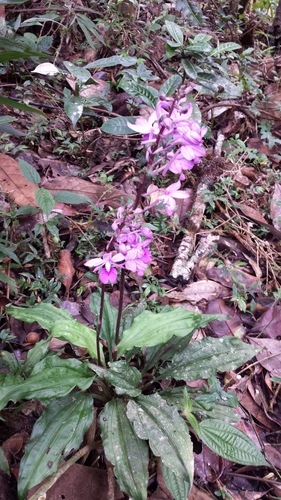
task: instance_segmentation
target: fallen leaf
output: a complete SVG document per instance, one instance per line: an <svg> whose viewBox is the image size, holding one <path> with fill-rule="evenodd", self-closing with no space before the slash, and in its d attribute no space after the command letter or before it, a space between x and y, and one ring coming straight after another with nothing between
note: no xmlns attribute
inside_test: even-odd
<svg viewBox="0 0 281 500"><path fill-rule="evenodd" d="M2 191L8 193L11 198L20 206L29 205L38 207L35 197L35 193L37 186L26 179L20 170L19 163L8 155L0 153L0 183Z"/></svg>
<svg viewBox="0 0 281 500"><path fill-rule="evenodd" d="M264 312L260 318L256 321L255 325L251 331L251 333L262 333L263 337L269 338L277 340L281 339L281 306L274 305Z"/></svg>
<svg viewBox="0 0 281 500"><path fill-rule="evenodd" d="M46 500L51 500L64 498L68 500L78 500L76 499L90 500L97 498L104 499L108 498L108 482L107 471L86 466L79 464L73 464L66 470L62 476L57 479L55 483L47 492ZM116 484L114 498L117 500L124 499L124 495ZM28 498L37 491L42 484L38 485L30 490L26 498Z"/></svg>
<svg viewBox="0 0 281 500"><path fill-rule="evenodd" d="M121 205L122 199L128 202L128 196L120 190L112 187L108 187L92 183L83 179L75 177L65 177L67 176L49 180L44 183L44 188L50 190L52 194L62 191L70 191L76 194L84 195L91 199L95 204L102 205L107 205L113 208L117 208Z"/></svg>
<svg viewBox="0 0 281 500"><path fill-rule="evenodd" d="M206 328L212 332L212 336L217 337L221 337L227 335L232 335L242 339L245 336L246 330L240 317L235 311L233 307L227 306L223 299L216 299L209 302L206 310L206 314L222 314L226 315L230 317L227 321L211 321Z"/></svg>
<svg viewBox="0 0 281 500"><path fill-rule="evenodd" d="M201 280L186 286L181 292L173 291L167 293L168 297L179 302L188 300L192 303L196 303L202 300L213 300L217 298L225 298L230 296L230 291L225 287L213 281L209 280Z"/></svg>
<svg viewBox="0 0 281 500"><path fill-rule="evenodd" d="M268 339L264 339L250 338L250 343L257 347L262 348L262 351L255 355L260 364L273 376L281 377L281 342L277 340Z"/></svg>
<svg viewBox="0 0 281 500"><path fill-rule="evenodd" d="M66 295L68 295L72 282L73 277L75 273L75 270L72 263L70 250L65 249L60 251L58 265L57 267L60 274L65 276L64 277L62 281L62 282L65 287L66 291Z"/></svg>
<svg viewBox="0 0 281 500"><path fill-rule="evenodd" d="M262 224L268 224L267 220L256 210L253 208L249 206L242 204L239 203L239 205L237 205L237 208L242 211L243 214L248 217L261 223Z"/></svg>

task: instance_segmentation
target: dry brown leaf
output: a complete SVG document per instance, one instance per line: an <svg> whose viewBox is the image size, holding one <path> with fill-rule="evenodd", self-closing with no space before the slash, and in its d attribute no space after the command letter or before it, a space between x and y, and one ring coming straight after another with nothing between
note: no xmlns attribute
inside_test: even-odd
<svg viewBox="0 0 281 500"><path fill-rule="evenodd" d="M270 206L270 216L273 222L274 227L279 230L281 230L281 185L279 184L275 184L272 198Z"/></svg>
<svg viewBox="0 0 281 500"><path fill-rule="evenodd" d="M281 377L281 342L278 340L255 338L251 338L250 341L254 346L262 349L263 350L256 354L256 357L260 364L273 376Z"/></svg>
<svg viewBox="0 0 281 500"><path fill-rule="evenodd" d="M268 222L266 220L258 211L251 207L246 205L242 204L239 203L238 207L242 212L244 215L263 224L268 224Z"/></svg>
<svg viewBox="0 0 281 500"><path fill-rule="evenodd" d="M217 298L222 298L229 297L230 293L229 289L213 281L209 280L201 280L186 286L182 291L183 292L172 291L166 294L168 297L179 302L184 301L188 301L192 303L196 303L202 300L213 300Z"/></svg>
<svg viewBox="0 0 281 500"><path fill-rule="evenodd" d="M242 339L245 336L246 330L240 317L236 312L234 308L226 305L223 299L216 299L209 302L206 310L206 314L223 314L230 317L225 321L220 321L214 320L209 323L208 328L212 333L213 337L221 337L227 335L232 335Z"/></svg>
<svg viewBox="0 0 281 500"><path fill-rule="evenodd" d="M66 291L66 295L68 295L72 282L73 277L75 273L75 270L72 263L70 251L66 249L60 251L58 265L58 270L61 275L64 275L62 282L64 284Z"/></svg>
<svg viewBox="0 0 281 500"><path fill-rule="evenodd" d="M261 332L264 338L270 338L278 341L281 337L281 326L280 328L281 320L281 307L278 305L274 305L269 307L256 322L251 332L252 333L259 333Z"/></svg>
<svg viewBox="0 0 281 500"><path fill-rule="evenodd" d="M126 201L128 201L128 196L119 189L98 185L76 177L62 177L50 180L44 183L44 188L50 190L52 194L62 191L70 191L76 194L84 195L91 199L95 204L102 205L107 205L113 208L117 208L121 205L122 198Z"/></svg>
<svg viewBox="0 0 281 500"><path fill-rule="evenodd" d="M0 153L0 185L3 192L7 192L12 199L20 206L29 205L38 207L35 197L35 193L37 186L27 180L22 173L19 167L19 163L8 155Z"/></svg>

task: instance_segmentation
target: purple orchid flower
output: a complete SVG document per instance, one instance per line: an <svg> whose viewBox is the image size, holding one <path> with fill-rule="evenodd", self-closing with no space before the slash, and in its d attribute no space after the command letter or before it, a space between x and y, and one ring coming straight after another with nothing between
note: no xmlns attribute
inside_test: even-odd
<svg viewBox="0 0 281 500"><path fill-rule="evenodd" d="M149 208L158 204L163 203L165 206L165 211L168 216L172 216L176 208L176 199L181 199L188 198L189 194L182 190L180 190L181 185L180 181L176 181L178 182L172 184L165 189L161 188L158 188L154 186L150 185L146 194L150 195L151 201Z"/></svg>
<svg viewBox="0 0 281 500"><path fill-rule="evenodd" d="M123 261L124 263L124 257L121 253L111 252L107 252L109 253L104 253L102 258L97 258L91 259L85 263L85 266L90 267L95 267L93 271L95 272L100 269L99 278L101 283L105 284L112 283L112 284L116 283L118 277L118 273L116 267L123 267L119 264Z"/></svg>

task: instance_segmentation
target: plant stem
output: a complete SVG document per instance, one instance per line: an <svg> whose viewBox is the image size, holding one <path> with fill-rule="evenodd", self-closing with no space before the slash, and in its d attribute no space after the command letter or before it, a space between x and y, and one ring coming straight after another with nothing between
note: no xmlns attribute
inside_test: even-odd
<svg viewBox="0 0 281 500"><path fill-rule="evenodd" d="M118 315L116 324L115 337L115 346L119 345L118 344L119 338L119 333L122 315L123 305L124 290L125 276L125 271L123 268L121 271L120 284L119 288L120 292L119 302ZM113 353L114 360L116 360L117 352Z"/></svg>
<svg viewBox="0 0 281 500"><path fill-rule="evenodd" d="M101 295L100 308L98 322L97 329L96 342L97 356L98 366L101 366L100 347L100 332L102 324L103 313L104 301L105 290L105 286L103 283L101 286Z"/></svg>

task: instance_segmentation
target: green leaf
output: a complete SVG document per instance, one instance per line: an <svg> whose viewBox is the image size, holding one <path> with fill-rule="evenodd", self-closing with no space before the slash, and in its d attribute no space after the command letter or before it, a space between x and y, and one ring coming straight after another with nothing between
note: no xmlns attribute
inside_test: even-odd
<svg viewBox="0 0 281 500"><path fill-rule="evenodd" d="M13 260L18 264L21 265L20 261L17 256L10 247L0 244L0 253L1 253Z"/></svg>
<svg viewBox="0 0 281 500"><path fill-rule="evenodd" d="M22 399L37 399L42 402L46 402L51 398L58 397L62 397L66 395L77 386L82 390L86 390L91 384L95 378L86 363L83 363L75 359L62 359L57 356L49 356L36 364L29 378L25 380L20 377L15 377L8 374L2 382L1 392L0 409L4 408L10 400L16 402Z"/></svg>
<svg viewBox="0 0 281 500"><path fill-rule="evenodd" d="M187 425L179 415L177 409L169 405L157 394L153 394L146 396L140 396L133 400L129 400L127 408L127 416L133 423L136 434L142 439L149 440L150 447L155 456L161 457L162 462L183 480L188 483L188 494L192 488L193 474L193 449Z"/></svg>
<svg viewBox="0 0 281 500"><path fill-rule="evenodd" d="M2 447L0 447L0 470L1 470L10 476L9 464L4 454Z"/></svg>
<svg viewBox="0 0 281 500"><path fill-rule="evenodd" d="M202 378L206 379L213 375L218 371L222 372L226 371L233 370L239 367L245 362L253 357L259 350L243 342L237 338L227 336L220 338L206 338L192 343L181 352L175 355L171 363L161 372L162 378L174 378L178 380L193 381Z"/></svg>
<svg viewBox="0 0 281 500"><path fill-rule="evenodd" d="M38 208L27 205L24 206L20 207L19 207L16 212L17 217L18 216L21 215L27 215L34 214L38 212Z"/></svg>
<svg viewBox="0 0 281 500"><path fill-rule="evenodd" d="M181 63L186 74L189 79L195 80L197 77L197 73L196 68L190 61L186 59L182 59L181 62Z"/></svg>
<svg viewBox="0 0 281 500"><path fill-rule="evenodd" d="M84 195L73 193L75 192L69 191L62 191L55 193L53 196L56 202L61 202L66 204L70 204L74 205L79 204L85 204L83 203L91 204L93 203L91 199Z"/></svg>
<svg viewBox="0 0 281 500"><path fill-rule="evenodd" d="M136 119L132 117L117 117L108 120L104 122L101 128L101 131L109 134L116 135L121 135L136 134L136 132L131 129L127 126L127 122L129 122L133 124L135 123Z"/></svg>
<svg viewBox="0 0 281 500"><path fill-rule="evenodd" d="M30 182L36 185L40 184L41 178L37 171L32 165L25 161L20 158L18 159L19 163L20 169L25 178Z"/></svg>
<svg viewBox="0 0 281 500"><path fill-rule="evenodd" d="M121 56L115 55L117 56L112 56L107 58L103 58L95 61L84 66L84 68L88 69L99 68L110 67L118 65L122 65L124 67L128 67L134 65L135 65L139 62L138 58L129 56Z"/></svg>
<svg viewBox="0 0 281 500"><path fill-rule="evenodd" d="M0 5L18 5L26 2L29 0L0 0Z"/></svg>
<svg viewBox="0 0 281 500"><path fill-rule="evenodd" d="M88 81L91 77L91 73L86 69L82 67L76 66L72 63L68 61L63 61L63 63L66 68L79 82L84 83Z"/></svg>
<svg viewBox="0 0 281 500"><path fill-rule="evenodd" d="M26 134L20 131L19 131L12 126L8 124L0 124L0 131L7 134L16 136L21 137L25 137L26 135Z"/></svg>
<svg viewBox="0 0 281 500"><path fill-rule="evenodd" d="M48 218L53 209L56 203L55 200L50 191L49 191L44 188L37 188L35 192L35 196L37 205L38 205L46 216Z"/></svg>
<svg viewBox="0 0 281 500"><path fill-rule="evenodd" d="M161 461L161 467L164 480L165 483L167 487L172 494L173 498L177 500L186 500L188 497L189 487L189 483L188 483L184 481L178 476L169 468Z"/></svg>
<svg viewBox="0 0 281 500"><path fill-rule="evenodd" d="M154 108L155 108L159 96L159 92L151 86L143 85L133 81L128 81L124 80L119 86L126 92L130 95L135 98L141 98L145 104Z"/></svg>
<svg viewBox="0 0 281 500"><path fill-rule="evenodd" d="M64 109L66 114L70 119L72 123L74 130L78 121L82 115L84 107L84 99L85 98L68 95L64 97Z"/></svg>
<svg viewBox="0 0 281 500"><path fill-rule="evenodd" d="M213 50L211 45L207 43L199 42L198 43L194 43L186 47L185 48L185 52L190 53L199 53L199 54L203 53L204 55L208 54L209 56L212 51Z"/></svg>
<svg viewBox="0 0 281 500"><path fill-rule="evenodd" d="M13 293L17 293L18 289L17 290L17 285L16 281L12 278L6 275L5 273L1 272L0 273L0 282L1 282L8 285Z"/></svg>
<svg viewBox="0 0 281 500"><path fill-rule="evenodd" d="M15 118L8 116L0 116L0 125L7 124L5 123L10 123L15 121Z"/></svg>
<svg viewBox="0 0 281 500"><path fill-rule="evenodd" d="M100 330L100 335L101 339L106 341L108 348L111 352L114 345L116 322L117 324L118 310L110 304L110 300L108 294L104 294L104 301L102 323ZM90 307L91 311L95 314L97 319L99 317L100 309L101 295L100 290L92 294L90 302ZM97 321L95 324L97 325Z"/></svg>
<svg viewBox="0 0 281 500"><path fill-rule="evenodd" d="M202 326L202 321L206 324L201 315L192 311L187 311L181 307L177 307L171 311L160 314L154 313L150 311L145 311L136 317L133 322L131 327L123 332L123 335L118 346L118 355L124 354L125 351L136 347L150 347L166 343L174 335L180 337L184 337L194 331L200 326ZM207 324L210 320L210 319L207 320Z"/></svg>
<svg viewBox="0 0 281 500"><path fill-rule="evenodd" d="M73 319L69 320L63 319L55 322L51 327L50 332L52 336L58 338L66 340L71 343L77 346L87 348L89 353L92 358L97 359L96 332L96 331L80 323L76 320Z"/></svg>
<svg viewBox="0 0 281 500"><path fill-rule="evenodd" d="M158 365L159 361L171 361L174 355L183 350L189 343L193 335L193 331L192 331L183 338L181 338L174 336L167 342L165 344L161 344L154 347L148 348L146 350L145 356L146 362L143 371L144 373Z"/></svg>
<svg viewBox="0 0 281 500"><path fill-rule="evenodd" d="M173 38L175 42L181 46L182 45L183 45L184 38L183 37L183 33L180 27L175 23L171 21L166 20L165 23L167 29L169 34Z"/></svg>
<svg viewBox="0 0 281 500"><path fill-rule="evenodd" d="M281 378L276 376L273 376L272 378L271 376L271 380L276 383L281 384Z"/></svg>
<svg viewBox="0 0 281 500"><path fill-rule="evenodd" d="M91 367L99 376L108 380L115 386L115 390L116 394L121 395L126 394L132 397L135 397L141 395L141 390L136 387L141 383L141 375L139 371L134 367L128 365L126 361L121 360L114 362L109 362L110 369L104 369L94 365L91 365Z"/></svg>
<svg viewBox="0 0 281 500"><path fill-rule="evenodd" d="M211 74L213 73L203 72L198 72L197 75L197 80L198 84L199 84L214 92L218 92L219 86L217 75Z"/></svg>
<svg viewBox="0 0 281 500"><path fill-rule="evenodd" d="M208 419L202 421L199 425L200 433L200 437L205 444L215 453L233 462L248 465L258 466L261 465L268 465L268 464L255 444L241 431L228 423L213 419Z"/></svg>
<svg viewBox="0 0 281 500"><path fill-rule="evenodd" d="M179 88L183 81L182 77L180 75L176 74L168 78L165 82L161 87L159 91L159 95L164 94L167 96L169 96L171 95Z"/></svg>
<svg viewBox="0 0 281 500"><path fill-rule="evenodd" d="M29 375L29 374L37 363L43 359L44 359L48 352L51 339L51 337L47 338L49 339L42 340L37 343L33 348L29 350L27 356L27 360L24 364L23 369L25 374Z"/></svg>
<svg viewBox="0 0 281 500"><path fill-rule="evenodd" d="M174 56L176 51L175 47L172 47L167 41L166 46L166 54L167 58L170 58Z"/></svg>
<svg viewBox="0 0 281 500"><path fill-rule="evenodd" d="M213 57L223 53L236 50L241 49L241 45L238 44L233 42L225 42L227 43L222 43L214 49L212 51L209 55Z"/></svg>
<svg viewBox="0 0 281 500"><path fill-rule="evenodd" d="M126 414L126 403L121 399L114 399L107 403L100 417L101 434L104 448L107 459L114 465L114 472L118 480L118 483L122 491L126 492L129 497L135 500L146 500L147 496L148 470L148 450L147 443L138 437L135 433L132 425Z"/></svg>
<svg viewBox="0 0 281 500"><path fill-rule="evenodd" d="M23 59L21 58L27 59L31 57L47 57L47 55L43 53L29 50L24 51L12 50L3 50L5 51L0 51L0 62L1 64L12 61L12 60L16 60Z"/></svg>
<svg viewBox="0 0 281 500"><path fill-rule="evenodd" d="M83 436L90 426L93 420L93 414L92 399L91 395L80 393L74 393L63 398L51 402L47 407L42 415L35 424L29 442L25 448L25 453L21 461L18 484L18 490L19 500L24 500L28 491L34 486L38 484L57 470L61 461L71 452L78 449L83 439Z"/></svg>
<svg viewBox="0 0 281 500"><path fill-rule="evenodd" d="M13 108L28 112L39 114L45 117L45 114L41 111L37 109L24 104L16 101L15 100L2 97L0 97L0 104Z"/></svg>
<svg viewBox="0 0 281 500"><path fill-rule="evenodd" d="M92 37L93 34L103 45L107 45L106 44L104 40L100 34L95 24L86 16L82 14L77 14L77 22L83 32L88 43L92 48L96 50L96 46L93 42Z"/></svg>
<svg viewBox="0 0 281 500"><path fill-rule="evenodd" d="M30 323L37 322L46 330L50 330L51 327L56 321L64 319L67 320L73 319L70 313L62 309L57 308L50 304L46 303L42 303L28 308L14 306L10 306L6 308L6 313L11 316L24 322Z"/></svg>

